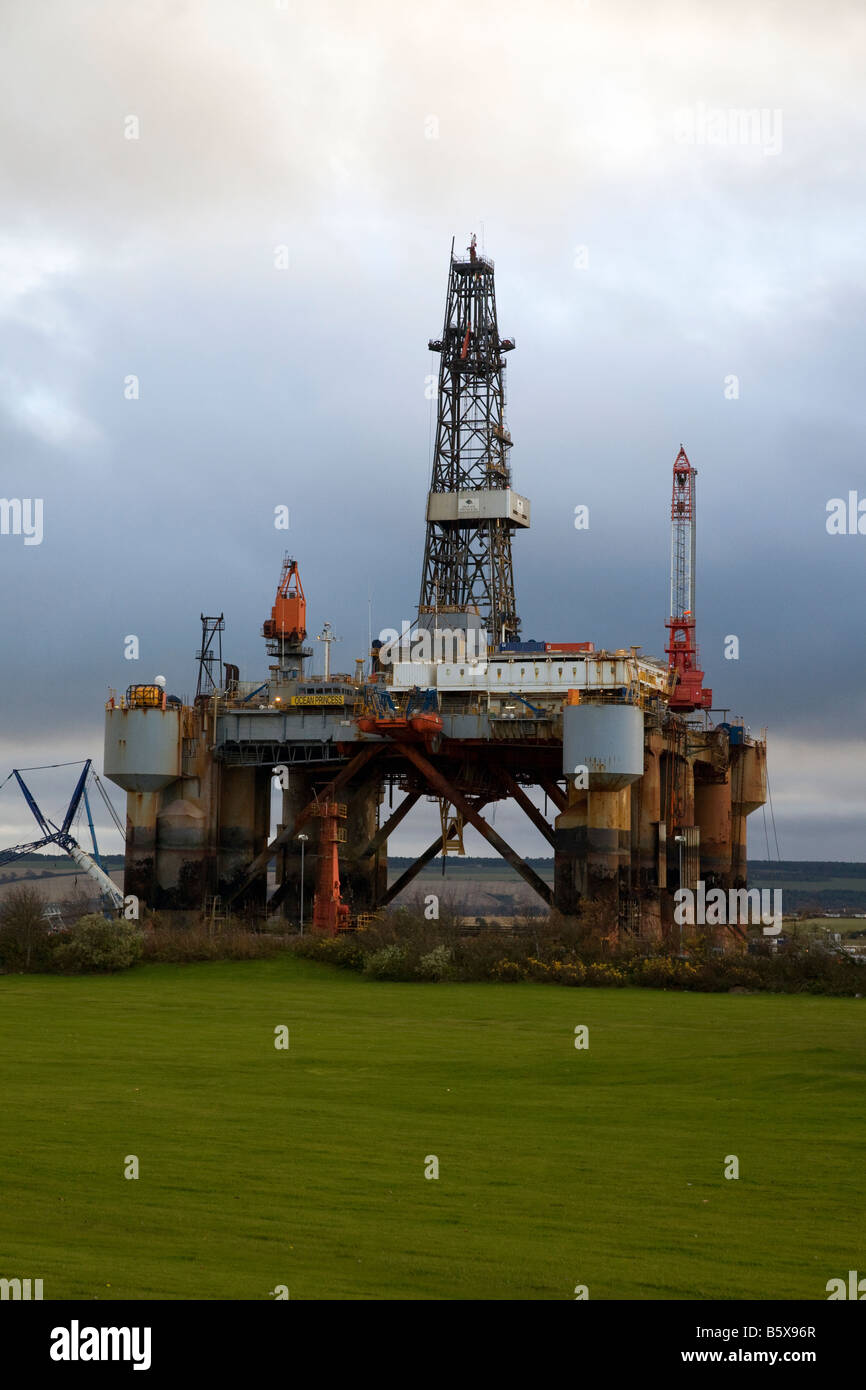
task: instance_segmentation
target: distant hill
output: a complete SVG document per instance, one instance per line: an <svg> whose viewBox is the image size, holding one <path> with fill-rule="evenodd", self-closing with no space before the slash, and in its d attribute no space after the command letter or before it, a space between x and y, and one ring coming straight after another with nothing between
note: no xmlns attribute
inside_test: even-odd
<svg viewBox="0 0 866 1390"><path fill-rule="evenodd" d="M783 911L866 911L866 863L845 861L773 861L751 860L749 864L749 887L783 890ZM534 896L517 873L500 857L448 856L443 880L469 897L475 889L483 897L507 895L513 887L520 900L536 901ZM420 872L407 892L411 895L425 885L443 882L441 855ZM553 883L553 856L529 859L525 861L546 881ZM412 862L412 858L389 856L389 880L393 883Z"/></svg>
<svg viewBox="0 0 866 1390"><path fill-rule="evenodd" d="M53 865L62 866L65 872L69 867L70 863L69 857L64 854L42 854L34 853L22 856L12 862L10 867L19 866L36 866L40 868L49 868ZM120 854L104 854L100 853L101 862L111 868L122 868L124 863L124 856Z"/></svg>
<svg viewBox="0 0 866 1390"><path fill-rule="evenodd" d="M783 890L783 912L866 911L866 863L847 861L779 861L751 860L749 866L749 887ZM404 895L409 898L434 884L445 887L469 909L477 903L479 910L505 909L511 903L516 910L537 905L539 900L507 862L497 856L447 856L444 877L442 856L432 860L416 877ZM0 868L0 884L80 873L65 855L30 854ZM546 881L553 884L553 856L529 858L526 862ZM388 860L389 882L393 883L414 861L411 857L391 855ZM123 855L101 855L106 870L116 876L123 869Z"/></svg>

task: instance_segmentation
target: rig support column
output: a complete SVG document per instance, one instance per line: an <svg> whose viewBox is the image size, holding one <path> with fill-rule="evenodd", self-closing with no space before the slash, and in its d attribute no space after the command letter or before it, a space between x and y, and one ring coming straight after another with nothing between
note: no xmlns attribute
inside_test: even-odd
<svg viewBox="0 0 866 1390"><path fill-rule="evenodd" d="M348 802L345 826L346 838L342 877L345 896L353 913L373 910L387 889L387 842L378 846L371 852L364 852L376 837L378 808L382 799L382 792L378 778L364 780L351 794Z"/></svg>
<svg viewBox="0 0 866 1390"><path fill-rule="evenodd" d="M631 844L631 787L618 790L590 790L587 817L587 896L607 903L618 916L621 894L628 891Z"/></svg>
<svg viewBox="0 0 866 1390"><path fill-rule="evenodd" d="M629 892L631 867L631 786L644 772L644 722L642 709L633 704L581 703L579 692L571 692L563 710L563 769L569 788L569 805L556 819L556 902L562 911L577 912L581 897L600 900L609 907L612 929L619 925L622 894Z"/></svg>
<svg viewBox="0 0 866 1390"><path fill-rule="evenodd" d="M157 819L159 906L181 910L200 911L207 892L212 857L209 853L209 816L201 798L187 795L185 786L180 784L177 798L164 803Z"/></svg>
<svg viewBox="0 0 866 1390"><path fill-rule="evenodd" d="M574 790L570 788L567 807L556 817L554 824L555 847L554 858L554 904L557 910L566 915L575 915L579 910L581 903L588 895L588 857L587 824L588 794L587 790Z"/></svg>
<svg viewBox="0 0 866 1390"><path fill-rule="evenodd" d="M139 900L140 906L154 908L157 899L156 850L157 817L160 799L160 792L139 792L127 791L127 829L125 853L124 895L135 895Z"/></svg>
<svg viewBox="0 0 866 1390"><path fill-rule="evenodd" d="M747 838L746 817L766 801L766 744L761 742L731 746L731 755L732 864L731 869L732 887L746 887L747 867Z"/></svg>
<svg viewBox="0 0 866 1390"><path fill-rule="evenodd" d="M731 886L732 840L731 785L727 778L723 781L695 784L695 822L700 828L700 861L701 877L707 887L719 887L726 890Z"/></svg>
<svg viewBox="0 0 866 1390"><path fill-rule="evenodd" d="M223 766L221 770L219 834L219 892L225 897L232 893L248 864L263 848L267 840L270 811L271 772L269 768ZM265 874L253 882L242 898L246 904L264 908L266 900L266 878Z"/></svg>

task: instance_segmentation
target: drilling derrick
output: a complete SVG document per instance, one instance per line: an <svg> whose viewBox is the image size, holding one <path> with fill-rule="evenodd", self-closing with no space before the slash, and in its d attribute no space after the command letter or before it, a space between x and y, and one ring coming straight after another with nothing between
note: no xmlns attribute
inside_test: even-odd
<svg viewBox="0 0 866 1390"><path fill-rule="evenodd" d="M695 481L697 475L682 446L673 465L671 565L671 616L666 623L669 635L667 650L670 669L677 677L669 702L671 709L681 713L710 709L712 701L712 691L702 687L704 672L698 668L698 654L696 642L694 602L695 592L696 508Z"/></svg>
<svg viewBox="0 0 866 1390"><path fill-rule="evenodd" d="M500 338L497 324L493 261L477 251L474 234L466 258L455 258L452 242L447 301L442 338L428 342L431 350L440 354L436 440L427 510L427 527L419 607L419 627L438 627L440 615L445 627L483 627L494 645L517 638L520 625L515 602L511 546L512 531L529 525L529 502L512 490L508 452L512 443L504 418L504 355L515 348L514 339Z"/></svg>

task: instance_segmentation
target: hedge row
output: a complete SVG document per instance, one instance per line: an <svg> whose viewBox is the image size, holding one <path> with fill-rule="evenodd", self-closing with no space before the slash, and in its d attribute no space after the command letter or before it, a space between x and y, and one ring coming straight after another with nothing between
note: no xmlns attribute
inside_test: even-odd
<svg viewBox="0 0 866 1390"><path fill-rule="evenodd" d="M819 951L801 949L759 956L709 955L688 960L666 955L645 956L626 950L609 960L585 959L572 948L558 950L554 944L539 955L524 938L492 934L438 944L426 950L427 943L377 940L377 933L360 932L332 938L307 937L294 941L292 949L304 957L351 969L376 979L398 981L532 981L570 986L631 986L711 992L764 991L852 996L866 994L866 967Z"/></svg>

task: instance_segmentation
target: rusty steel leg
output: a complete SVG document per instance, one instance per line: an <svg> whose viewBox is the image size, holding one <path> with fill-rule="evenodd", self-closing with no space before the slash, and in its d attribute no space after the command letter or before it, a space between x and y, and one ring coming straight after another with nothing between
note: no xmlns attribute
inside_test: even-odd
<svg viewBox="0 0 866 1390"><path fill-rule="evenodd" d="M387 850L369 853L366 848L375 837L381 793L381 781L375 776L362 779L357 786L349 789L347 811L345 822L345 841L341 844L340 853L342 893L353 914L373 909L387 881ZM385 883L379 883L380 870L384 871Z"/></svg>
<svg viewBox="0 0 866 1390"><path fill-rule="evenodd" d="M433 790L450 802L482 835L544 901L550 906L553 897L552 890L497 833L487 823L461 794L416 748L409 744L399 744L401 753L418 768Z"/></svg>
<svg viewBox="0 0 866 1390"><path fill-rule="evenodd" d="M124 873L124 892L139 897L141 906L152 908L159 905L156 872L156 857L157 821L160 799L160 792L139 793L130 791L127 795L127 810Z"/></svg>
<svg viewBox="0 0 866 1390"><path fill-rule="evenodd" d="M720 887L726 891L731 885L732 837L731 784L727 781L716 783L697 783L695 789L695 820L700 828L700 873L708 888Z"/></svg>
<svg viewBox="0 0 866 1390"><path fill-rule="evenodd" d="M567 806L555 819L555 849L554 862L555 890L554 903L557 910L567 916L577 914L587 895L588 856L587 829L588 791L572 789Z"/></svg>
<svg viewBox="0 0 866 1390"><path fill-rule="evenodd" d="M587 817L587 888L589 896L609 903L613 909L618 910L622 891L627 891L631 844L631 787L616 790L590 790Z"/></svg>

